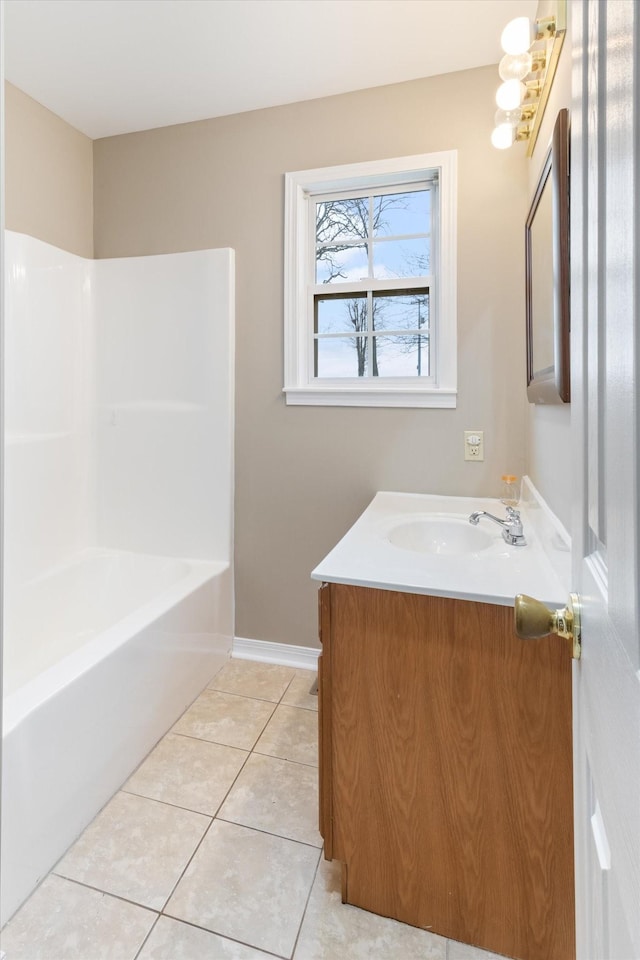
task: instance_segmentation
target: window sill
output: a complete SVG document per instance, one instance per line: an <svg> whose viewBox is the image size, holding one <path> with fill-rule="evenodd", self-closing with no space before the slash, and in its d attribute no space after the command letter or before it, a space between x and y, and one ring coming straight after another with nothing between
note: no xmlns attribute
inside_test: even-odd
<svg viewBox="0 0 640 960"><path fill-rule="evenodd" d="M380 386L370 389L360 387L334 386L307 386L284 388L287 405L353 406L370 407L440 408L456 408L457 391L452 389L397 387L388 387Z"/></svg>

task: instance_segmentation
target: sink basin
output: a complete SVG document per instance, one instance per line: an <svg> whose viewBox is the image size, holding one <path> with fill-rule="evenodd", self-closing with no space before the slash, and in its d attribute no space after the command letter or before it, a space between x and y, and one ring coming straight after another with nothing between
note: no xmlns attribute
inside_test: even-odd
<svg viewBox="0 0 640 960"><path fill-rule="evenodd" d="M445 555L469 555L485 550L494 543L495 537L485 530L470 525L466 518L434 517L415 518L402 521L387 531L387 538L394 546L414 552Z"/></svg>

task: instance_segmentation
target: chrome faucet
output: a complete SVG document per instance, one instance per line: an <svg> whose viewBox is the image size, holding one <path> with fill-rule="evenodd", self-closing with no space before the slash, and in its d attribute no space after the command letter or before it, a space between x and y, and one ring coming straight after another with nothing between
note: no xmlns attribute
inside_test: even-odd
<svg viewBox="0 0 640 960"><path fill-rule="evenodd" d="M488 512L484 511L473 512L469 517L469 522L474 525L478 525L480 518L485 517L493 521L502 528L502 535L505 542L511 545L522 546L526 545L520 513L511 507L507 506L507 516L506 520L502 520Z"/></svg>

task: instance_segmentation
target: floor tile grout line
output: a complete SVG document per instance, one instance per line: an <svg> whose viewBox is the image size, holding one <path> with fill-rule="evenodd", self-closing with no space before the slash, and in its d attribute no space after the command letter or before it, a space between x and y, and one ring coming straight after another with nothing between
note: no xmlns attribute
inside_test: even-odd
<svg viewBox="0 0 640 960"><path fill-rule="evenodd" d="M269 697L261 697L238 693L208 685L203 690L199 696L207 691L218 693L222 693L230 696L234 696L246 699L254 700L261 703L271 703L277 706L281 701L281 699L275 700ZM285 690L282 696L284 696Z"/></svg>
<svg viewBox="0 0 640 960"><path fill-rule="evenodd" d="M264 835L273 837L277 839L281 839L317 850L322 848L322 843L320 845L286 836L255 826L228 819L219 815L214 818L219 822L226 823L234 826L238 826Z"/></svg>
<svg viewBox="0 0 640 960"><path fill-rule="evenodd" d="M145 945L149 939L152 933L155 929L158 923L160 918L160 914L157 915L151 927L144 938L138 950L134 956L132 960L138 960L139 957Z"/></svg>
<svg viewBox="0 0 640 960"><path fill-rule="evenodd" d="M221 801L216 811L199 842L193 851L189 859L173 887L162 908L161 913L163 914L178 886L185 874L213 824L217 818L217 814L226 800L231 790L235 784L249 758L252 753L249 752Z"/></svg>
<svg viewBox="0 0 640 960"><path fill-rule="evenodd" d="M266 728L273 719L277 711L281 707L285 707L286 709L303 710L305 709L278 702L264 727L259 736L252 747L252 751L254 750L263 734L265 732Z"/></svg>
<svg viewBox="0 0 640 960"><path fill-rule="evenodd" d="M215 819L220 808L221 804L216 807L216 812L214 813L194 809L171 801L150 796L148 794L138 793L132 790L126 790L123 787L119 792L145 800L148 800L163 804L174 809L203 816L211 820ZM225 795L225 800L228 793L228 791ZM246 762L245 759L243 766Z"/></svg>
<svg viewBox="0 0 640 960"><path fill-rule="evenodd" d="M219 819L218 814L229 795L242 771L253 753L253 747L247 754L241 766L217 808L216 812L184 868L173 887L169 895L165 901L161 913L163 914L178 886L184 876L200 847L204 841L216 819ZM262 732L264 732L273 714L271 714Z"/></svg>
<svg viewBox="0 0 640 960"><path fill-rule="evenodd" d="M306 713L310 712L302 708L279 703L269 719L269 720L263 729L260 735L255 742L251 750L252 754L254 752L262 756L276 756L273 754L267 754L261 753L261 751L256 749L262 736L265 732L266 728L273 718L278 708L282 706L292 709L301 710ZM317 757L315 763L306 763L303 761L290 761L293 762L298 762L307 766L318 767L318 759ZM278 759L288 760L288 757L275 757Z"/></svg>
<svg viewBox="0 0 640 960"><path fill-rule="evenodd" d="M323 847L321 847L319 853L318 861L315 869L314 874L305 903L297 933L295 938L293 950L291 954L291 960L294 960L302 929L306 916L311 897L320 869L320 865L323 855Z"/></svg>
<svg viewBox="0 0 640 960"><path fill-rule="evenodd" d="M93 885L84 881L58 873L53 870L46 876L54 876L58 878L93 891L105 896L112 898L155 914L158 918L160 915L160 910L156 908L113 892Z"/></svg>
<svg viewBox="0 0 640 960"><path fill-rule="evenodd" d="M211 740L203 737L199 737L192 734L188 734L175 731L172 729L164 736L169 736L169 734L187 739L195 740L200 742L209 743L246 753L250 753L252 748L241 747L215 740Z"/></svg>
<svg viewBox="0 0 640 960"><path fill-rule="evenodd" d="M195 811L164 800L135 793L129 790L124 790L124 788L120 788L112 798L113 801L119 794L123 794L152 802L177 809L181 809L185 812L191 813L212 820L216 814L204 813L200 811Z"/></svg>
<svg viewBox="0 0 640 960"><path fill-rule="evenodd" d="M63 876L52 872L46 876L53 875L57 878L127 904L141 909L155 915L154 921L143 942L132 960L136 960L161 917L165 917L172 920L217 936L229 941L234 942L252 949L260 950L266 954L280 960L289 960L283 954L277 954L263 948L210 929L178 916L166 913L149 906L91 885L73 878Z"/></svg>
<svg viewBox="0 0 640 960"><path fill-rule="evenodd" d="M251 747L249 749L251 753L260 738L265 731L276 710L280 705L279 702L267 701L262 701L258 700L256 702L273 704L273 709L253 742ZM179 723L182 718L187 712L186 709L185 711L175 723ZM199 737L192 737L192 739L206 739ZM234 746L229 744L221 744L219 745ZM246 698L239 697L243 699L256 699L254 698ZM234 694L230 694L230 696L241 696ZM218 743L218 741L206 741L211 742ZM236 747L236 749L244 749L242 748ZM181 736L185 734L177 734ZM220 692L219 690L214 692Z"/></svg>
<svg viewBox="0 0 640 960"><path fill-rule="evenodd" d="M125 789L126 784L121 788L119 792L145 799L153 800L171 807L215 819L218 813L247 763L248 760L251 755L251 751L241 749L233 747L228 747L246 755L224 794L220 802L216 807L213 813L194 809L168 800L149 796L148 794L140 793L130 789ZM187 739L193 739L198 742L213 743L217 746L229 746L227 745L191 737L187 735L175 734L175 736L183 736Z"/></svg>
<svg viewBox="0 0 640 960"><path fill-rule="evenodd" d="M272 755L259 753L255 748L260 738L276 712L274 709L265 724L259 735L256 739L245 760L241 769L234 780L221 803L215 816L214 819L205 832L200 842L194 851L192 857L175 885L162 910L162 915L169 916L172 915L165 912L176 889L197 852L216 819L221 822L230 823L237 826L242 826L246 829L252 829L270 836L273 836L279 839L286 839L292 842L300 843L312 849L318 849L311 844L307 844L301 841L296 841L289 838L283 838L276 834L270 834L268 831L258 830L254 827L248 827L242 824L236 824L232 821L228 821L219 816L219 812L222 808L242 771L247 764L251 756L270 756ZM306 914L307 907L317 872L322 852L322 847L320 847L318 861L312 882L310 886L300 923L294 944L294 948L291 955L293 958L302 923ZM297 763L301 766L311 766L313 769L313 765L304 763L297 761L288 761L291 762ZM280 759L287 761L288 758L271 757L274 759ZM289 684L283 693L283 697L288 689ZM276 707L281 705L281 701L279 701ZM295 675L293 676L290 682L293 682ZM305 709L296 707L295 709ZM284 960L288 960L288 958L284 958ZM208 928L200 928L204 929Z"/></svg>
<svg viewBox="0 0 640 960"><path fill-rule="evenodd" d="M92 889L100 893L105 894L154 912L159 915L164 915L164 911L189 866L208 833L213 823L217 818L217 814L244 767L250 755L249 752L242 765L217 808L216 812L213 816L209 814L204 814L171 804L157 799L130 793L121 789L115 794L113 799L120 793L127 793L140 799L148 800L188 812L196 813L201 816L206 816L210 821L175 883L167 897L163 902L162 908L158 910L149 906L83 882L56 872L54 867L51 872L60 878Z"/></svg>
<svg viewBox="0 0 640 960"><path fill-rule="evenodd" d="M261 703L270 703L276 705L280 704L280 699L275 700L268 698L253 696L248 695L221 689L207 685L203 689L199 695L194 700L187 710L191 708L202 695L208 691L216 693L221 693L226 695L243 699L254 700Z"/></svg>
<svg viewBox="0 0 640 960"><path fill-rule="evenodd" d="M170 730L165 736L169 735L182 737L200 742L209 743L219 746L227 747L248 754L255 753L260 756L269 757L282 760L304 766L309 766L317 768L318 764L304 761L296 760L290 757L284 757L273 754L263 753L255 749L259 740L267 726L271 716L261 731L254 745L250 748L242 748L226 743L214 740L210 740L203 737L197 737L191 734L178 733ZM307 713L316 712L300 708L295 708L303 710ZM119 789L123 790L124 786ZM127 783L130 778L124 783Z"/></svg>
<svg viewBox="0 0 640 960"><path fill-rule="evenodd" d="M219 937L224 940L244 946L251 949L260 951L271 957L277 958L277 960L290 960L282 954L277 954L267 949L257 946L246 941L242 941L228 935L201 925L173 914L163 913L158 916L168 919Z"/></svg>
<svg viewBox="0 0 640 960"><path fill-rule="evenodd" d="M250 749L240 747L230 744L195 736L193 734L189 734L178 732L171 728L158 742L154 748L147 754L143 763L148 759L151 754L157 747L161 743L170 736L174 737L178 737L195 740L200 742L209 743L219 746L225 747L229 749L244 753L249 753ZM181 717L176 722L177 724L182 717ZM129 779L134 776L132 775Z"/></svg>
<svg viewBox="0 0 640 960"><path fill-rule="evenodd" d="M192 852L185 865L171 889L169 894L164 901L160 912L163 916L167 907L179 884L185 876L185 874L209 832L216 818L212 818L210 822L196 846Z"/></svg>
<svg viewBox="0 0 640 960"><path fill-rule="evenodd" d="M289 762L296 763L302 766L310 767L313 769L318 769L318 762L316 761L315 763L303 761L293 760L289 757L284 757L274 754L263 753L260 751L253 748L251 752L257 755L265 757L271 757L275 759L285 760Z"/></svg>
<svg viewBox="0 0 640 960"><path fill-rule="evenodd" d="M248 754L220 803L215 814L211 820L189 859L175 883L160 912L163 915L171 916L164 913L172 897L201 846L215 821L231 823L238 826L242 826L246 829L254 829L258 832L277 837L279 839L289 840L292 838L281 837L276 834L269 834L268 831L260 830L240 824L236 824L232 821L223 820L218 815L241 773L248 762L249 758L254 754L253 748ZM300 843L313 849L317 849L312 844L308 844L302 841L291 840L291 842ZM142 799L152 799L150 798L142 797ZM262 754L256 754L260 756L265 756ZM162 803L165 801L155 801Z"/></svg>
<svg viewBox="0 0 640 960"><path fill-rule="evenodd" d="M313 764L302 761L296 760L286 757L282 757L271 754L262 753L254 749L251 750L250 755L254 755L258 757L269 759L279 760L285 763L289 763L298 766L305 767L310 767L313 769L317 769L317 764Z"/></svg>
<svg viewBox="0 0 640 960"><path fill-rule="evenodd" d="M280 699L279 704L291 706L298 706L299 709L304 709L312 711L316 713L318 709L317 702L315 706L309 707L303 707L296 704L286 704L283 699L293 683L298 677L297 670L296 672L287 686ZM308 673L314 673L317 681L317 668L314 670L309 670ZM317 695L315 700L317 701Z"/></svg>

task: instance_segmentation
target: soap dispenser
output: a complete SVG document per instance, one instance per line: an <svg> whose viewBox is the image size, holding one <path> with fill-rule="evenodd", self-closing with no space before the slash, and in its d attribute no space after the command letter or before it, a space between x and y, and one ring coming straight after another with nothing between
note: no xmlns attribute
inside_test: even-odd
<svg viewBox="0 0 640 960"><path fill-rule="evenodd" d="M502 491L500 499L504 505L515 509L518 505L520 500L520 479L514 475L505 474L501 476L502 484Z"/></svg>

